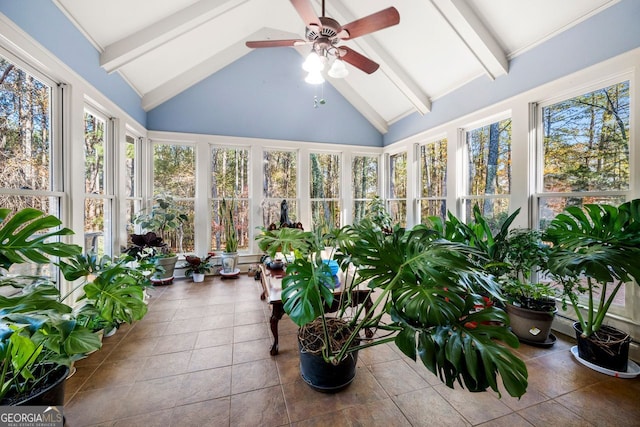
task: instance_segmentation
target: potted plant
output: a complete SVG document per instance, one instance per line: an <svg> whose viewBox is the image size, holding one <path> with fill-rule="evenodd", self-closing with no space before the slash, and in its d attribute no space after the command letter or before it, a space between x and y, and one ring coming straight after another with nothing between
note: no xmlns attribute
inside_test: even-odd
<svg viewBox="0 0 640 427"><path fill-rule="evenodd" d="M557 338L550 332L557 308L555 298L557 290L547 283L532 282L532 273L545 271L550 247L542 242L540 230L524 229L516 229L510 231L508 236L504 261L508 267L506 273L499 277L503 294L507 300L506 310L509 315L511 329L521 341L531 345L544 346L552 346Z"/></svg>
<svg viewBox="0 0 640 427"><path fill-rule="evenodd" d="M483 294L498 295L497 284L469 259L477 252L467 245L441 239L438 233L421 225L409 230L396 226L388 235L366 217L357 224L334 230L324 236L292 228L263 231L257 238L260 248L273 257L277 251L296 254L293 260L287 264L282 293L285 311L300 328L298 336L301 356L301 375L315 390L334 391L342 389L353 379L358 350L393 341L403 353L414 360L420 358L423 364L451 388L456 382L472 391L484 391L489 387L498 393L497 376L501 377L506 390L511 396L521 396L528 386L526 365L502 344L518 347L518 339L508 330L506 314L494 306L485 304ZM352 291L363 287L370 290L372 305L368 311L362 305L350 309ZM321 258L326 245L334 248L331 258L338 262L341 272L341 283L337 285L330 265ZM336 304L339 309L335 315L329 316L326 308ZM341 293L334 294L335 286L340 287ZM360 334L368 329L374 334Z"/></svg>
<svg viewBox="0 0 640 427"><path fill-rule="evenodd" d="M578 320L573 324L578 342L577 353L580 359L614 372L627 372L630 335L604 323L608 312L621 287L630 282L640 283L640 198L616 206L604 204L585 204L584 208L570 207L553 219L543 237L553 244L549 259L549 271L562 286L564 297L569 300ZM584 304L578 298L586 292L587 298Z"/></svg>
<svg viewBox="0 0 640 427"><path fill-rule="evenodd" d="M546 284L532 282L532 273L546 268L549 247L542 242L540 231L529 229L509 229L521 209L518 209L510 215L495 229L481 213L479 207L475 205L472 211L473 219L467 224L450 214L444 224L439 217L431 217L432 226L445 238L467 244L477 249L480 256L475 257L474 261L488 272L495 276L500 286L504 298L495 301L507 311L511 329L520 340L529 344L541 346L552 346L556 338L550 334L552 324L556 311L554 288Z"/></svg>
<svg viewBox="0 0 640 427"><path fill-rule="evenodd" d="M237 252L238 246L238 239L234 221L234 215L237 205L234 199L228 200L223 198L220 203L219 211L225 244L224 250L222 256L223 273L232 275L238 273L237 264L237 260L238 256Z"/></svg>
<svg viewBox="0 0 640 427"><path fill-rule="evenodd" d="M182 207L171 195L156 195L152 206L148 211L144 211L135 216L134 222L139 225L146 234L139 235L135 234L131 235L132 245L148 249L153 247L153 251L150 256L160 268L151 279L154 284L171 284L173 280L173 274L178 257L166 243L171 234L176 234L178 251L182 253L182 233L184 223L189 220ZM132 254L128 247L125 252Z"/></svg>
<svg viewBox="0 0 640 427"><path fill-rule="evenodd" d="M61 302L60 294L54 283L45 277L7 275L11 265L28 262L46 264L50 262L49 256L64 257L80 254L81 247L56 241L58 237L73 233L65 227L54 231L47 230L59 227L61 222L55 217L30 208L19 211L8 220L10 209L0 209L0 286L12 286L17 292L9 296L0 296L0 405L42 405L53 406L62 405L64 401L64 380L68 377L70 363L101 347L99 338L75 319L71 307Z"/></svg>
<svg viewBox="0 0 640 427"><path fill-rule="evenodd" d="M185 277L192 277L194 282L203 282L206 273L210 272L214 266L211 262L212 254L209 254L205 257L200 257L193 255L187 255L185 259L187 263L187 267L185 271Z"/></svg>
<svg viewBox="0 0 640 427"><path fill-rule="evenodd" d="M82 285L83 294L77 299L83 303L78 310L77 315L86 325L96 331L103 329L106 337L123 323L132 323L143 318L147 311L147 306L144 301L144 289L151 285L148 268L139 266L135 268L131 266L132 257L127 256L114 260L107 256L99 258L92 254L87 255L78 255L67 262L61 260L60 265L62 273L67 280L74 281L80 278L86 279Z"/></svg>

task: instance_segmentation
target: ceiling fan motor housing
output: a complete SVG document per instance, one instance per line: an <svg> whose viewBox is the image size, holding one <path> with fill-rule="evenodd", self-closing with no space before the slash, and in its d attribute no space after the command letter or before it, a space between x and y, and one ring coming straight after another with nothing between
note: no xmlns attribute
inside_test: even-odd
<svg viewBox="0 0 640 427"><path fill-rule="evenodd" d="M306 33L305 35L308 41L312 42L317 40L318 38L323 37L331 40L332 44L336 44L340 40L336 37L342 29L341 25L335 20L331 18L327 17L319 17L322 27L311 26L306 28Z"/></svg>

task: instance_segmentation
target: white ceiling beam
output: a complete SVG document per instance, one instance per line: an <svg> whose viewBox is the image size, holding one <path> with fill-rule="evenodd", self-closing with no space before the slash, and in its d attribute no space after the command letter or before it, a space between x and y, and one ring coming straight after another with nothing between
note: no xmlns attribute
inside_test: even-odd
<svg viewBox="0 0 640 427"><path fill-rule="evenodd" d="M508 73L509 65L509 60L497 41L484 24L464 0L431 0L431 2L449 25L459 37L478 61L490 78L493 79Z"/></svg>
<svg viewBox="0 0 640 427"><path fill-rule="evenodd" d="M142 107L145 111L149 111L177 95L185 90L210 76L243 56L250 52L250 49L246 47L245 40L278 39L283 39L300 38L297 34L265 28L262 28L214 55L204 61L148 92L142 98Z"/></svg>
<svg viewBox="0 0 640 427"><path fill-rule="evenodd" d="M382 46L371 37L364 36L351 41L359 47L362 53L379 63L380 67L378 72L382 71L385 75L411 103L420 114L425 114L431 111L431 103L429 97L420 87L391 56L385 50ZM351 22L358 18L353 15L340 1L333 1L330 6L336 11L336 18L342 23L346 23ZM400 24L402 26L402 17Z"/></svg>
<svg viewBox="0 0 640 427"><path fill-rule="evenodd" d="M200 0L190 6L146 27L127 37L108 45L100 55L100 65L109 73L117 70L130 62L197 27L250 0Z"/></svg>

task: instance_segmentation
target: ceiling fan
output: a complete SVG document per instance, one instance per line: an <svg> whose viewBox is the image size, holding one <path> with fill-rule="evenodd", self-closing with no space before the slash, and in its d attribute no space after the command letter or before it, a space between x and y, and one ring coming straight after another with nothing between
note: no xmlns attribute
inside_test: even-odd
<svg viewBox="0 0 640 427"><path fill-rule="evenodd" d="M369 74L374 72L380 67L377 63L363 55L346 46L337 46L343 40L350 40L398 24L400 20L398 12L393 6L359 19L342 26L335 20L325 15L325 2L322 0L322 16L317 17L310 0L290 0L292 4L304 22L306 27L305 36L306 40L298 39L247 41L246 46L250 48L285 47L312 45L312 51L302 68L310 72L307 81L311 83L324 81L319 73L331 57L335 58L328 75L335 77L345 77L347 73L342 60ZM309 77L319 77L319 81L310 81ZM318 57L313 57L314 53Z"/></svg>

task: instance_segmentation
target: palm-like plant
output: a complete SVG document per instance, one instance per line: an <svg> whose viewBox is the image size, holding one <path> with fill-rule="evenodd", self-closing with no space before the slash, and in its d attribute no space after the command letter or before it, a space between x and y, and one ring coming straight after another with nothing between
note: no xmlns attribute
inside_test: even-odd
<svg viewBox="0 0 640 427"><path fill-rule="evenodd" d="M603 321L621 286L633 280L640 284L640 198L617 206L590 204L585 205L583 210L577 207L568 207L565 212L556 216L547 229L544 238L552 243L553 247L548 263L550 272L563 286L564 294L572 304L585 337L591 336L602 328ZM585 292L588 296L586 318L583 314L579 301L579 295ZM586 287L581 286L581 277L586 281Z"/></svg>
<svg viewBox="0 0 640 427"><path fill-rule="evenodd" d="M285 310L293 321L303 328L314 322L321 331L320 352L327 363L337 364L348 354L360 349L393 341L408 357L419 360L451 388L457 382L471 390L484 390L490 387L498 393L497 378L499 374L507 391L514 397L524 394L527 384L526 365L498 341L517 348L519 340L508 330L506 314L501 310L485 303L484 294L499 295L496 283L475 266L469 258L483 255L469 246L441 239L438 232L418 225L409 231L396 226L389 235L366 219L357 224L333 231L323 238L312 233L294 229L273 230L258 237L260 247L271 255L294 247L295 260L287 266L282 295ZM345 276L341 298L347 298L360 285L369 287L374 305L368 312L359 306L353 316L346 317L344 308L337 313L346 321L334 330L326 315L325 307L333 305L335 283L329 267L321 258L320 252L328 242L335 246L335 256ZM379 335L369 341L361 337L360 330L378 329ZM343 339L337 346L330 345L339 338ZM341 306L350 306L346 300Z"/></svg>
<svg viewBox="0 0 640 427"><path fill-rule="evenodd" d="M220 216L223 227L225 239L225 252L230 253L237 252L238 246L238 239L234 221L234 214L236 207L235 199L228 201L227 199L223 198L220 203Z"/></svg>

